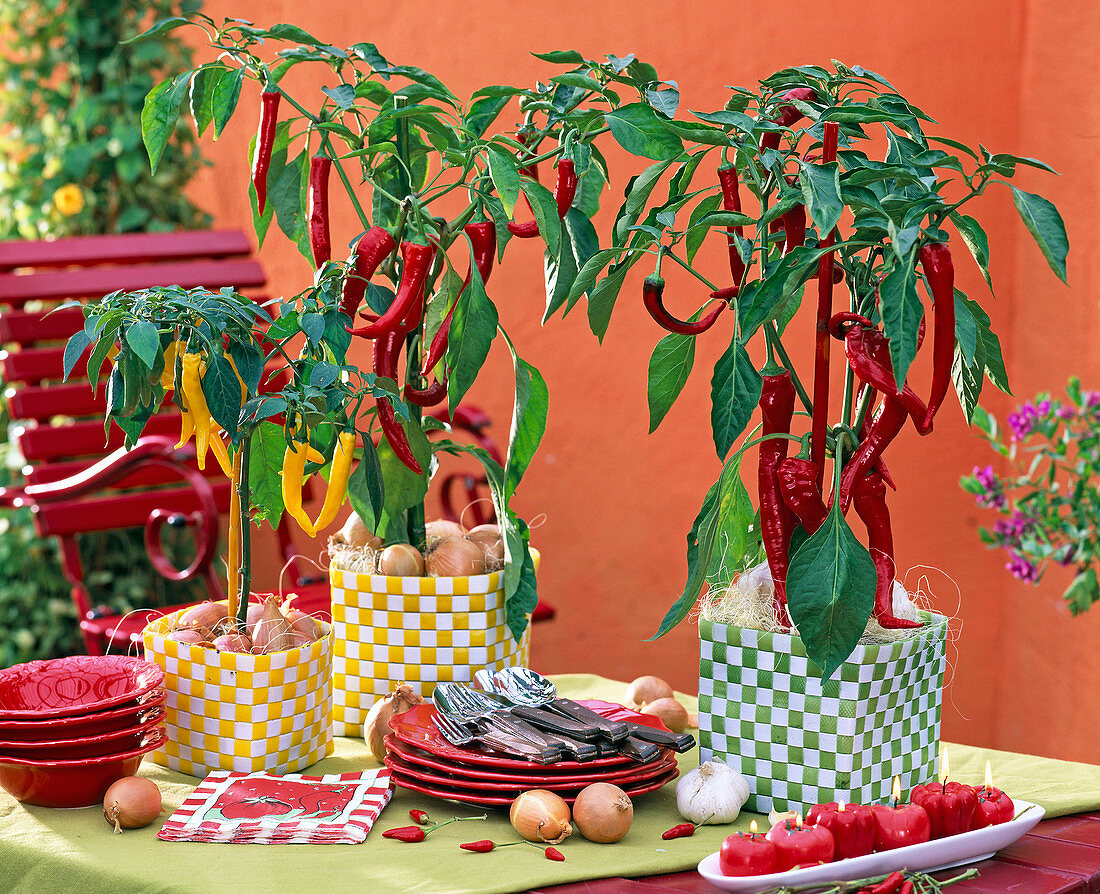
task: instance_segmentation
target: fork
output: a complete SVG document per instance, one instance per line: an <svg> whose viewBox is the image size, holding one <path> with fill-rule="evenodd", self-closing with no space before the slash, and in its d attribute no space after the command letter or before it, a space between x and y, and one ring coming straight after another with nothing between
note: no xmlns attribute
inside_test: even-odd
<svg viewBox="0 0 1100 894"><path fill-rule="evenodd" d="M479 724L475 724L475 730L471 731L468 727L440 713L432 715L432 721L443 737L452 744L461 747L475 742L506 754L515 755L543 764L552 763L560 759L560 753L555 749L540 749L517 738L500 734L488 729L481 729Z"/></svg>

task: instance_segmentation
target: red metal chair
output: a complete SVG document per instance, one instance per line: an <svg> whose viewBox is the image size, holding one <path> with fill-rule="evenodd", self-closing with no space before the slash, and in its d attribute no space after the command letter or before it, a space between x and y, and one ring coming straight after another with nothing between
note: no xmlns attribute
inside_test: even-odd
<svg viewBox="0 0 1100 894"><path fill-rule="evenodd" d="M251 258L250 240L240 231L204 231L66 238L50 242L0 241L0 324L0 374L8 387L5 396L12 419L19 421L12 435L25 461L23 487L0 491L0 505L32 507L37 532L59 538L63 572L70 583L87 651L94 654L108 648L127 650L155 608L122 617L92 605L76 540L77 534L145 526L150 562L168 580L202 579L211 597L221 598L223 590L212 565L217 556L219 514L229 510L229 486L215 463L200 473L187 452L172 448L180 426L179 410L169 401L150 419L139 447L126 452L117 427L104 437L105 382L92 391L82 362L63 383L63 344L85 321L79 307L49 313L57 304L72 299L96 298L115 290L167 285L216 288L230 286L248 292L267 282L260 264ZM159 546L164 525L187 525L196 529L196 558L184 569L175 568ZM282 555L294 555L288 529L279 529Z"/></svg>

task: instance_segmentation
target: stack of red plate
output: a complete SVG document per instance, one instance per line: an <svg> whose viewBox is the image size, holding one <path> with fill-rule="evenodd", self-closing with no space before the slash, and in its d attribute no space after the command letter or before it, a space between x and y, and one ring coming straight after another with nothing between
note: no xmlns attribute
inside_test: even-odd
<svg viewBox="0 0 1100 894"><path fill-rule="evenodd" d="M571 804L583 787L596 782L611 782L633 796L656 790L678 776L677 761L670 750L662 748L654 759L643 763L618 755L583 762L565 761L544 765L453 744L444 739L431 720L437 709L426 702L390 719L392 734L386 737L387 755L385 761L396 784L417 792L478 806L507 807L521 792L535 788L552 790ZM603 701L581 701L584 705L612 720L629 720L655 728L667 729L658 718Z"/></svg>
<svg viewBox="0 0 1100 894"><path fill-rule="evenodd" d="M163 744L166 691L162 688L164 673L157 665L126 656L75 656L23 664L0 670L0 785L22 803L50 807L82 807L99 803L113 781L136 772L145 754Z"/></svg>

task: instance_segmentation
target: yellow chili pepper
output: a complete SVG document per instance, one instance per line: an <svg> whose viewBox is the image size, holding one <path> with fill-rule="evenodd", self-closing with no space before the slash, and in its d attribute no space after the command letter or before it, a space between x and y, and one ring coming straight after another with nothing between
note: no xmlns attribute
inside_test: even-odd
<svg viewBox="0 0 1100 894"><path fill-rule="evenodd" d="M306 444L293 439L285 454L281 474L282 479L281 488L284 507L286 511L311 538L316 536L314 525L305 513L302 504L302 488L304 468L306 461Z"/></svg>
<svg viewBox="0 0 1100 894"><path fill-rule="evenodd" d="M193 417L185 405L181 411L181 433L179 441L176 446L176 449L180 449L189 441L195 430Z"/></svg>
<svg viewBox="0 0 1100 894"><path fill-rule="evenodd" d="M330 525L335 519L343 504L351 471L351 466L357 441L357 432L353 429L341 433L333 456L331 472L324 502L319 517L313 525L315 533Z"/></svg>
<svg viewBox="0 0 1100 894"><path fill-rule="evenodd" d="M232 480L234 463L229 458L226 445L216 425L211 421L211 428L209 434L209 445L219 465L227 476Z"/></svg>
<svg viewBox="0 0 1100 894"><path fill-rule="evenodd" d="M164 356L164 361L165 365L161 377L161 385L167 391L173 391L174 385L175 363L179 348L179 341L173 341L166 350Z"/></svg>
<svg viewBox="0 0 1100 894"><path fill-rule="evenodd" d="M247 399L247 388L243 381L243 380L238 371L234 361L231 355L223 353L223 357L227 360L237 378L241 388L241 395L242 405Z"/></svg>
<svg viewBox="0 0 1100 894"><path fill-rule="evenodd" d="M182 359L182 389L186 408L190 411L196 442L196 455L198 467L204 470L212 423L210 412L202 388L201 380L202 370L202 354L193 352L185 352Z"/></svg>

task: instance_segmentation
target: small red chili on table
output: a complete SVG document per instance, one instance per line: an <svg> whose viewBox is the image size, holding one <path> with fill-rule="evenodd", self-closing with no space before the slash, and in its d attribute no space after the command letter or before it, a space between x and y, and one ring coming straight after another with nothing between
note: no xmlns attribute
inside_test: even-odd
<svg viewBox="0 0 1100 894"><path fill-rule="evenodd" d="M383 837L409 843L418 842L422 841L426 838L427 832L421 826L405 826L386 830L382 833Z"/></svg>
<svg viewBox="0 0 1100 894"><path fill-rule="evenodd" d="M547 859L559 862L565 861L565 856L560 851L553 847L547 847L544 852Z"/></svg>
<svg viewBox="0 0 1100 894"><path fill-rule="evenodd" d="M432 823L428 813L425 811L414 809L409 811L409 815L417 824L422 826L429 825Z"/></svg>
<svg viewBox="0 0 1100 894"><path fill-rule="evenodd" d="M430 833L443 826L456 822L471 820L487 820L487 815L468 817L453 817L448 820L430 825L430 820L426 812L418 810L411 810L410 815L419 825L398 827L386 830L382 833L382 837L409 843L415 843L423 841Z"/></svg>

